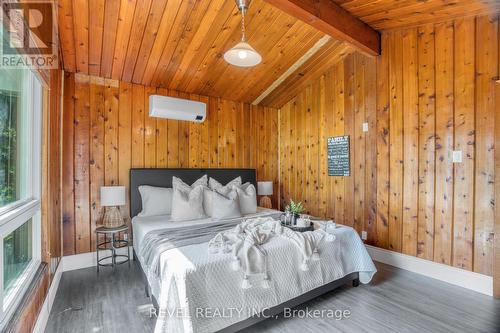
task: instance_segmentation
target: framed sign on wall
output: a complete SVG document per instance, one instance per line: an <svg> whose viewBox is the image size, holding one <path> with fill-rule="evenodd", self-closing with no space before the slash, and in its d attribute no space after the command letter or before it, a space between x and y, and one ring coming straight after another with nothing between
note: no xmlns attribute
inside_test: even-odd
<svg viewBox="0 0 500 333"><path fill-rule="evenodd" d="M350 143L349 136L338 136L336 137L331 137L327 138L327 149L328 176L350 176Z"/></svg>

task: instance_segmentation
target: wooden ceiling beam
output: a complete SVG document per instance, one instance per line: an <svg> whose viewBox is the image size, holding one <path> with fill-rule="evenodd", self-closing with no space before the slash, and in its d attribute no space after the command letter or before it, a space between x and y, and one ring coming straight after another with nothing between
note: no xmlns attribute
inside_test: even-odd
<svg viewBox="0 0 500 333"><path fill-rule="evenodd" d="M368 25L354 16L331 0L264 0L272 5L338 40L345 41L358 49L362 52L372 56L380 55L380 34Z"/></svg>

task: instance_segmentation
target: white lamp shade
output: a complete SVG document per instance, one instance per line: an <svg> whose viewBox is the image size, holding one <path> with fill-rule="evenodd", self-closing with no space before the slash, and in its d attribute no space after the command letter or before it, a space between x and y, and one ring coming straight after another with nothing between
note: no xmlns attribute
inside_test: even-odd
<svg viewBox="0 0 500 333"><path fill-rule="evenodd" d="M258 194L261 195L272 195L273 193L273 182L271 181L260 181L262 182L258 182Z"/></svg>
<svg viewBox="0 0 500 333"><path fill-rule="evenodd" d="M226 51L224 55L224 59L229 63L236 66L243 67L251 67L256 65L260 63L262 59L261 55L247 43L242 41L237 44L232 48L230 50Z"/></svg>
<svg viewBox="0 0 500 333"><path fill-rule="evenodd" d="M105 207L106 206L120 206L125 205L126 201L125 192L125 186L102 186L100 189L100 194L101 206Z"/></svg>

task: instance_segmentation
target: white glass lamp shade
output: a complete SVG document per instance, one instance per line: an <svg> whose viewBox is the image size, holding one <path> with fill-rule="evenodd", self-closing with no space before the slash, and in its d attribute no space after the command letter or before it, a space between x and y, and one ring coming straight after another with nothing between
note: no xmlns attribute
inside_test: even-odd
<svg viewBox="0 0 500 333"><path fill-rule="evenodd" d="M271 181L260 181L262 182L258 182L258 194L261 195L272 195L273 193L273 182Z"/></svg>
<svg viewBox="0 0 500 333"><path fill-rule="evenodd" d="M247 43L242 41L229 50L224 53L224 59L229 63L236 66L243 67L251 67L256 65L260 63L262 59L261 55Z"/></svg>
<svg viewBox="0 0 500 333"><path fill-rule="evenodd" d="M125 205L126 201L125 192L125 186L102 186L100 189L101 206L105 207L108 206L121 206Z"/></svg>

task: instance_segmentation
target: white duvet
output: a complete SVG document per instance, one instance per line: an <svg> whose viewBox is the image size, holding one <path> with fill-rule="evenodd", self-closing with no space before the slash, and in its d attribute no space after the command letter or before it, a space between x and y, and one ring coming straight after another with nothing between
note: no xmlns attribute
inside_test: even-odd
<svg viewBox="0 0 500 333"><path fill-rule="evenodd" d="M273 237L261 247L266 252L267 272L270 278L270 288L263 288L260 283L251 283L252 287L248 289L241 289L242 272L233 270L231 265L233 256L229 254L214 254L208 252L208 243L195 244L166 251L161 255L160 262L161 278L148 277L154 295L159 302L160 311L154 332L213 332L243 320L261 311L284 302L316 288L354 272L359 272L361 283L368 283L376 271L375 267L357 233L351 227L339 227L333 231L336 240L332 242L321 242L317 249L322 260L311 261L307 272L298 268L303 259L293 243L283 238ZM181 226L168 222L165 216L154 221L134 218L133 222L134 234L134 248L139 249L142 239L148 231ZM191 222L194 229L198 224L211 223L210 219L190 222L182 222L182 227ZM262 211L256 215L262 216L270 213ZM139 256L139 261L143 264L142 260Z"/></svg>

